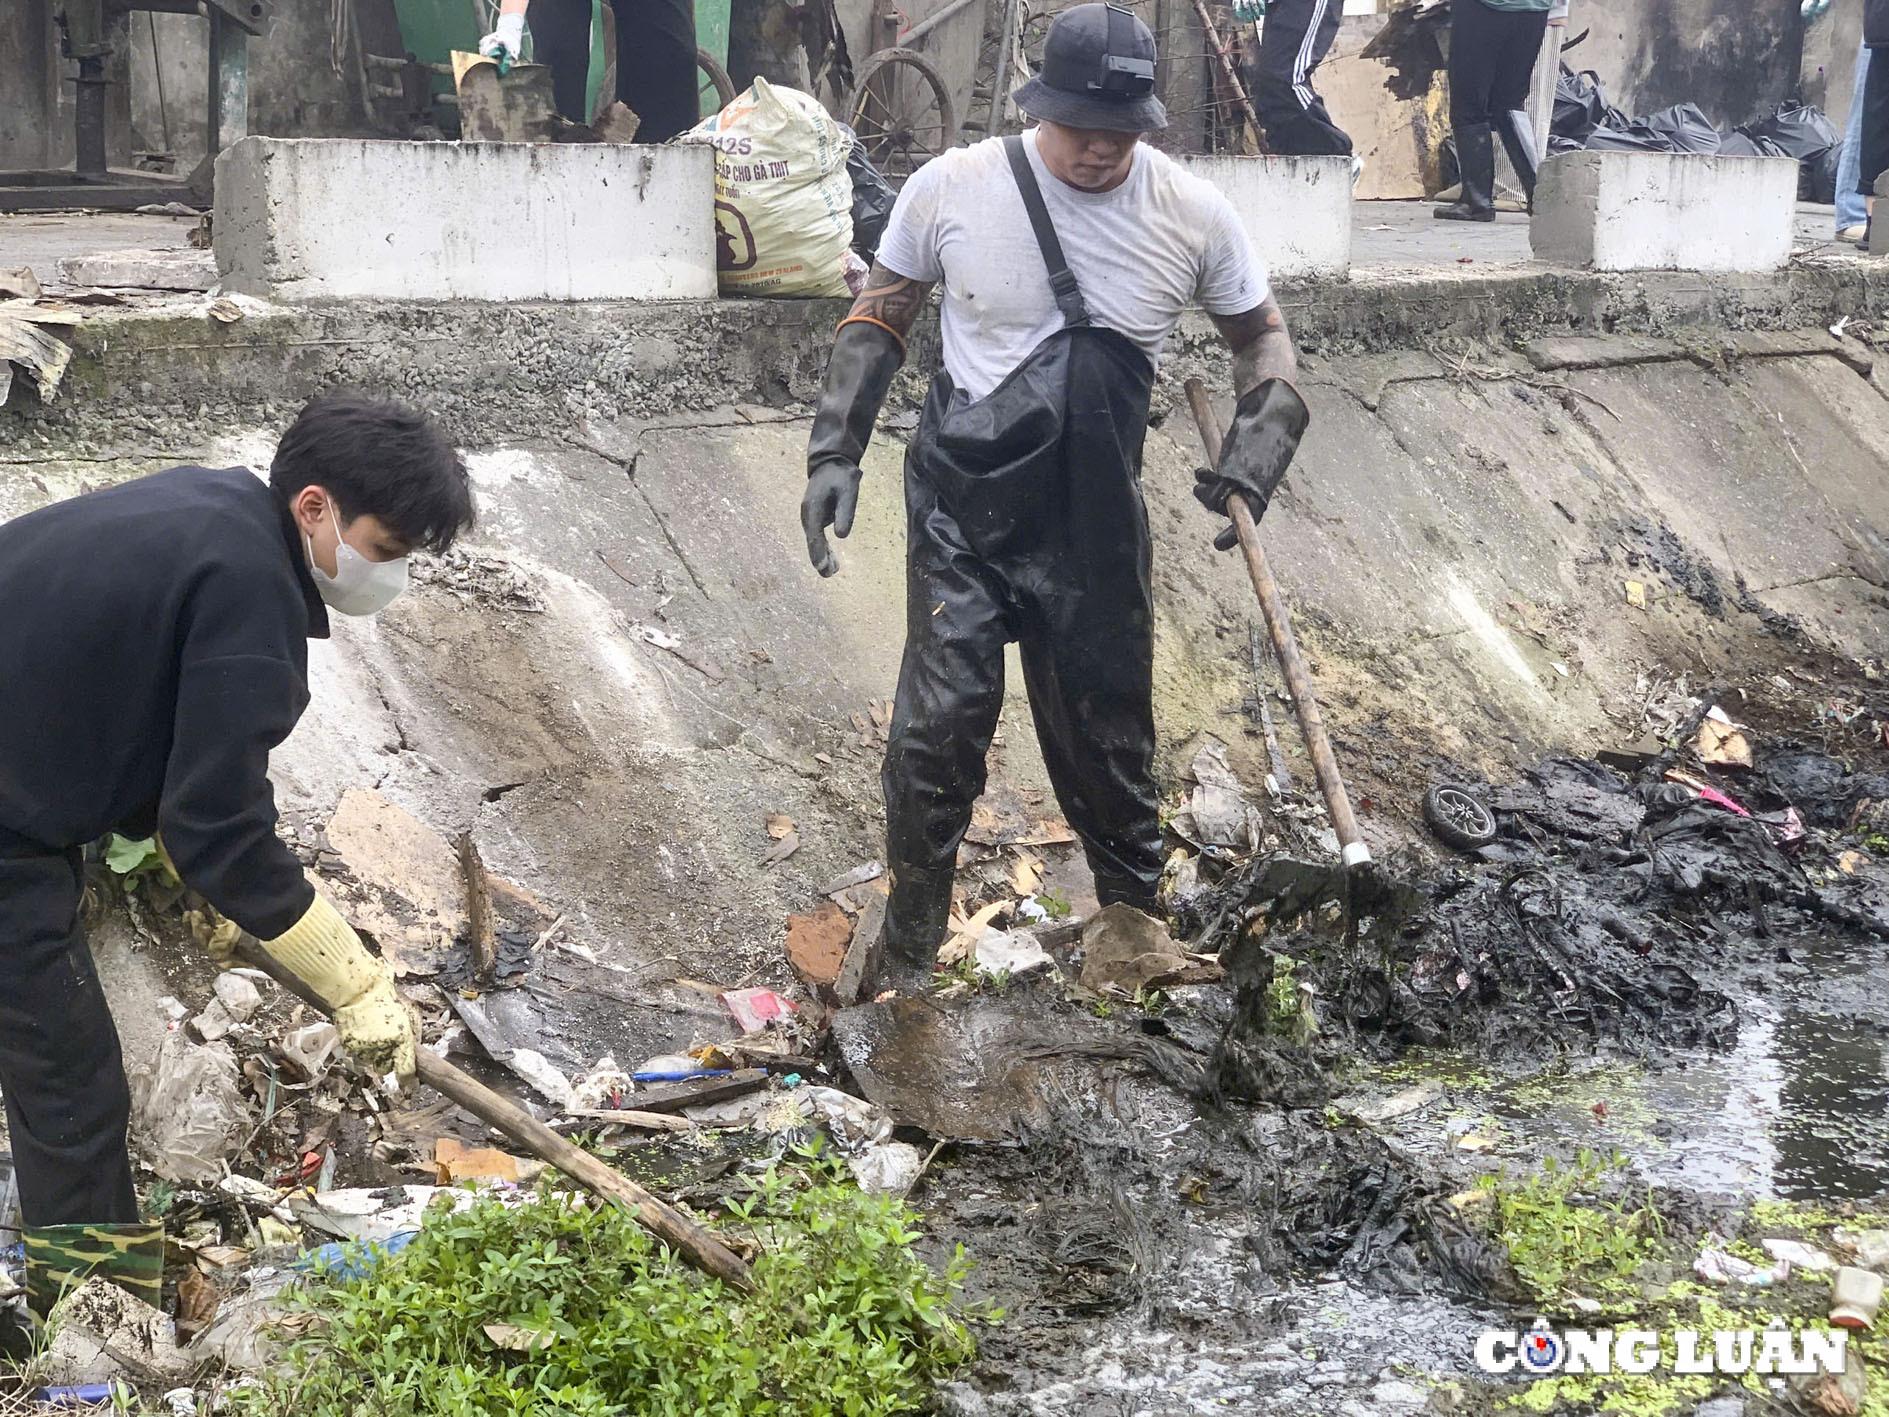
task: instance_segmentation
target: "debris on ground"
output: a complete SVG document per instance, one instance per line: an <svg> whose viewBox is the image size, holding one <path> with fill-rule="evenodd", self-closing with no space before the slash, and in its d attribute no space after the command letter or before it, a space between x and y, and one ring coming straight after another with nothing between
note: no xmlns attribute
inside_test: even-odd
<svg viewBox="0 0 1889 1417"><path fill-rule="evenodd" d="M50 1341L37 1357L35 1371L49 1384L87 1384L123 1380L138 1386L172 1386L190 1370L190 1361L178 1347L172 1319L101 1276L87 1280L61 1300L48 1324Z"/></svg>
<svg viewBox="0 0 1889 1417"><path fill-rule="evenodd" d="M199 1184L213 1182L224 1174L224 1165L252 1123L235 1055L224 1045L194 1043L180 1031L166 1034L153 1062L132 1072L133 1129L149 1165L163 1180Z"/></svg>
<svg viewBox="0 0 1889 1417"><path fill-rule="evenodd" d="M743 1033L749 1035L760 1033L774 1023L789 1020L796 1011L791 1001L770 989L757 987L726 992L721 997Z"/></svg>
<svg viewBox="0 0 1889 1417"><path fill-rule="evenodd" d="M1085 925L1082 936L1081 983L1098 994L1116 990L1132 997L1147 989L1202 982L1220 977L1220 967L1209 957L1192 957L1175 944L1164 923L1122 902L1107 906Z"/></svg>
<svg viewBox="0 0 1889 1417"><path fill-rule="evenodd" d="M437 977L467 953L468 893L461 861L451 842L373 790L352 789L343 794L330 820L316 836L308 858L319 884L354 925L372 936L401 977ZM488 872L487 883L498 930L525 931L527 946L554 917L516 885Z"/></svg>
<svg viewBox="0 0 1889 1417"><path fill-rule="evenodd" d="M31 380L42 403L51 403L55 398L72 356L72 333L83 318L75 311L32 300L0 300L0 404L6 401L17 369Z"/></svg>

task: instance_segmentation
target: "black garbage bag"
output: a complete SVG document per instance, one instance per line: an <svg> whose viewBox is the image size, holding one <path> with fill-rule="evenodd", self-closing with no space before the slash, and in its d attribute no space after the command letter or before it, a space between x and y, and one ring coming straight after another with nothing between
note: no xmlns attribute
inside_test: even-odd
<svg viewBox="0 0 1889 1417"><path fill-rule="evenodd" d="M1768 140L1755 139L1740 131L1735 130L1722 138L1718 155L1731 157L1780 156L1784 155Z"/></svg>
<svg viewBox="0 0 1889 1417"><path fill-rule="evenodd" d="M1592 71L1574 72L1564 62L1559 76L1551 123L1551 138L1571 140L1578 146L1604 121L1608 107L1597 75Z"/></svg>
<svg viewBox="0 0 1889 1417"><path fill-rule="evenodd" d="M1737 126L1736 131L1754 139L1768 139L1776 144L1781 154L1803 161L1819 158L1829 149L1840 145L1842 136L1825 114L1814 106L1785 102L1768 115Z"/></svg>
<svg viewBox="0 0 1889 1417"><path fill-rule="evenodd" d="M868 263L872 262L895 203L896 193L883 176L873 166L850 129L840 124L848 142L847 169L852 182L853 251Z"/></svg>
<svg viewBox="0 0 1889 1417"><path fill-rule="evenodd" d="M1696 105L1682 104L1633 120L1622 126L1607 124L1597 128L1589 135L1585 145L1590 150L1613 151L1653 151L1711 155L1720 151L1721 135Z"/></svg>
<svg viewBox="0 0 1889 1417"><path fill-rule="evenodd" d="M1709 155L1720 151L1722 135L1697 105L1688 103L1673 106L1641 118L1635 124L1668 138L1671 151Z"/></svg>
<svg viewBox="0 0 1889 1417"><path fill-rule="evenodd" d="M1820 159L1803 161L1800 173L1800 200L1833 205L1838 197L1838 174L1841 158L1841 143L1829 149Z"/></svg>
<svg viewBox="0 0 1889 1417"><path fill-rule="evenodd" d="M1825 203L1835 201L1835 155L1839 153L1843 137L1821 109L1788 101L1779 105L1769 114L1738 126L1737 130L1768 151L1800 161L1800 199Z"/></svg>

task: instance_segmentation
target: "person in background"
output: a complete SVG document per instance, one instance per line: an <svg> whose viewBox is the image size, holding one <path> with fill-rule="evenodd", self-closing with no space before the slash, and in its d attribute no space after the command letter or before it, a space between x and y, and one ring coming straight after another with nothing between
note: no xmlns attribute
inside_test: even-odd
<svg viewBox="0 0 1889 1417"><path fill-rule="evenodd" d="M1841 146L1836 182L1836 238L1840 241L1860 244L1866 236L1868 212L1864 199L1858 189L1861 165L1861 147L1865 96L1870 63L1870 49L1865 45L1859 44L1849 113Z"/></svg>
<svg viewBox="0 0 1889 1417"><path fill-rule="evenodd" d="M1539 148L1527 108L1533 71L1549 24L1565 25L1569 0L1452 0L1449 66L1451 120L1461 178L1460 199L1435 211L1438 219L1483 222L1494 221L1495 160L1494 145L1498 133L1531 207L1536 181Z"/></svg>
<svg viewBox="0 0 1889 1417"><path fill-rule="evenodd" d="M1835 238L1841 242L1860 243L1866 235L1867 212L1862 195L1857 191L1861 164L1860 152L1864 103L1869 65L1869 50L1866 44L1859 44L1855 64L1849 111L1839 151L1835 193ZM1817 22L1829 9L1832 0L1801 0L1800 14L1807 28Z"/></svg>
<svg viewBox="0 0 1889 1417"><path fill-rule="evenodd" d="M1353 144L1348 134L1334 122L1322 98L1312 89L1312 78L1334 43L1342 18L1343 0L1271 0L1264 8L1264 22L1254 67L1253 99L1270 151L1281 155L1353 155Z"/></svg>
<svg viewBox="0 0 1889 1417"><path fill-rule="evenodd" d="M636 138L639 143L663 143L692 128L699 120L700 85L693 0L617 0L613 7L615 17L617 96L641 118ZM502 0L496 29L481 40L480 53L510 63L520 59L527 20L534 40L537 59L551 68L556 102L561 115L576 123L590 122L586 101L591 42L592 0Z"/></svg>
<svg viewBox="0 0 1889 1417"><path fill-rule="evenodd" d="M1862 241L1867 244L1873 219L1874 195L1877 181L1889 167L1889 63L1878 59L1878 53L1889 47L1889 0L1864 0L1864 46L1869 52L1869 61L1860 101L1855 105L1860 111L1859 166L1854 185L1855 193L1863 202L1867 214Z"/></svg>

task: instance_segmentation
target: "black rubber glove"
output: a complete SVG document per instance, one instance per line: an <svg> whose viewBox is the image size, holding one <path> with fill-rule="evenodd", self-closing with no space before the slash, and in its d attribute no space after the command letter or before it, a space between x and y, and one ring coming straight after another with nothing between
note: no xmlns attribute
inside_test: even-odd
<svg viewBox="0 0 1889 1417"><path fill-rule="evenodd" d="M1290 466L1309 421L1309 410L1295 388L1283 379L1272 378L1250 390L1239 400L1233 422L1224 442L1218 469L1199 468L1196 473L1195 497L1211 512L1226 516L1228 499L1237 492L1245 496L1256 521L1263 517L1272 496ZM1238 544L1238 532L1231 523L1214 539L1217 550L1229 550Z"/></svg>
<svg viewBox="0 0 1889 1417"><path fill-rule="evenodd" d="M811 563L823 578L835 575L840 567L825 534L829 525L840 539L850 534L855 513L862 460L880 409L905 351L887 328L861 319L841 324L830 357L824 394L815 415L808 456L808 481L800 513Z"/></svg>

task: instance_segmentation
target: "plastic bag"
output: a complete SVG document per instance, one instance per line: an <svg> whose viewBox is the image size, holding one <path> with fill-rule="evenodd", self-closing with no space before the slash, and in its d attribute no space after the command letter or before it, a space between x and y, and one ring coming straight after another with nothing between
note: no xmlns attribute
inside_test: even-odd
<svg viewBox="0 0 1889 1417"><path fill-rule="evenodd" d="M1551 122L1551 136L1582 142L1603 122L1607 108L1598 77L1592 70L1576 73L1563 63L1558 81Z"/></svg>
<svg viewBox="0 0 1889 1417"><path fill-rule="evenodd" d="M852 252L852 183L846 171L847 141L839 124L809 95L759 79L745 92L683 137L687 140L716 148L715 218L720 292L726 295L795 296L843 296L853 293L848 274L863 275L864 266Z"/></svg>
<svg viewBox="0 0 1889 1417"><path fill-rule="evenodd" d="M134 1107L132 1129L154 1172L163 1179L182 1184L202 1184L218 1179L244 1128L251 1124L234 1056L226 1046L194 1044L181 1032L167 1033L152 1064L138 1070L132 1080Z"/></svg>
<svg viewBox="0 0 1889 1417"><path fill-rule="evenodd" d="M1788 102L1779 105L1768 115L1739 126L1735 131L1752 141L1761 152L1794 158L1800 162L1799 199L1827 204L1835 202L1836 172L1843 138L1829 118L1817 107Z"/></svg>
<svg viewBox="0 0 1889 1417"><path fill-rule="evenodd" d="M1633 120L1626 127L1603 126L1594 130L1586 139L1586 149L1604 151L1654 151L1709 155L1719 152L1722 136L1695 104L1682 104Z"/></svg>
<svg viewBox="0 0 1889 1417"><path fill-rule="evenodd" d="M851 129L841 126L848 140L846 165L852 184L853 251L869 264L875 257L878 246L896 201L896 192L871 163Z"/></svg>
<svg viewBox="0 0 1889 1417"><path fill-rule="evenodd" d="M1841 142L1841 134L1821 110L1812 106L1787 102L1781 104L1769 115L1738 126L1736 131L1754 139L1768 139L1775 144L1779 153L1803 161L1817 159Z"/></svg>

